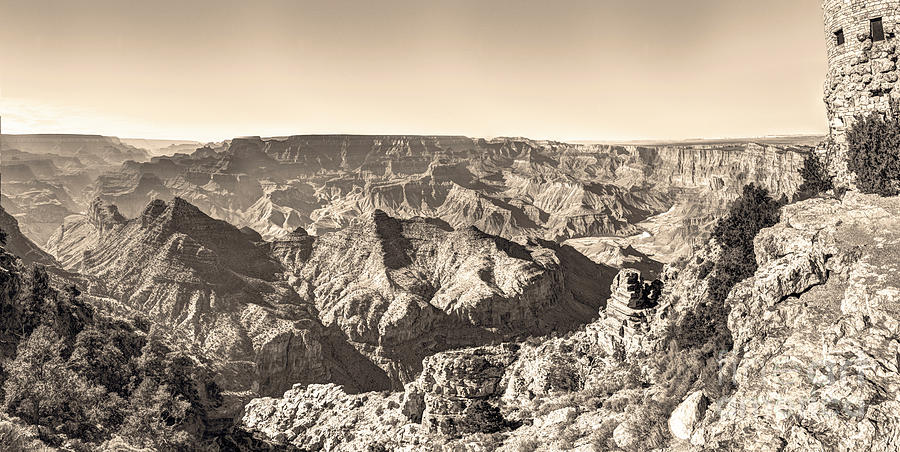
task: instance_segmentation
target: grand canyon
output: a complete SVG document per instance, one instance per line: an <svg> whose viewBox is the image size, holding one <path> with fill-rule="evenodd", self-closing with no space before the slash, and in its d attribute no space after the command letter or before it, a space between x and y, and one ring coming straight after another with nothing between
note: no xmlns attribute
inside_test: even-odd
<svg viewBox="0 0 900 452"><path fill-rule="evenodd" d="M0 73L0 375L0 451L305 451L368 452L815 451L900 451L900 75L896 37L900 24L900 0L629 2L381 2L129 3L1 2L0 55L12 55Z"/></svg>

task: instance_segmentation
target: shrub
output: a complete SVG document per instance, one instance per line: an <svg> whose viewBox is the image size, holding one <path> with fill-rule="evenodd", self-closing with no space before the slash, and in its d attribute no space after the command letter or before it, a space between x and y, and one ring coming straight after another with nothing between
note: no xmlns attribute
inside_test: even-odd
<svg viewBox="0 0 900 452"><path fill-rule="evenodd" d="M28 450L27 446L28 442L23 433L16 425L8 422L0 422L0 442L6 450L13 452L23 452Z"/></svg>
<svg viewBox="0 0 900 452"><path fill-rule="evenodd" d="M812 152L804 159L804 165L800 170L800 174L803 181L799 187L795 196L794 200L803 200L811 198L834 188L833 177L828 171L826 162L816 153Z"/></svg>
<svg viewBox="0 0 900 452"><path fill-rule="evenodd" d="M602 420L601 424L591 433L590 439L594 450L615 450L618 448L614 441L613 436L614 431L618 424L616 418L611 416Z"/></svg>
<svg viewBox="0 0 900 452"><path fill-rule="evenodd" d="M745 186L741 197L734 201L726 215L717 222L711 236L722 248L717 260L700 263L699 278L707 280L708 294L706 302L681 317L675 324L671 339L677 343L679 349L701 349L706 344L712 342L725 349L731 349L731 335L727 328L728 309L725 305L726 298L733 287L739 282L753 275L757 268L754 249L754 239L761 229L775 225L780 219L780 208L787 200L774 200L765 189L750 184Z"/></svg>
<svg viewBox="0 0 900 452"><path fill-rule="evenodd" d="M643 403L633 406L630 420L636 431L634 435L637 441L626 450L645 451L658 449L664 446L669 436L667 425L667 420L670 414L680 401L669 399L662 401L652 398L646 398Z"/></svg>
<svg viewBox="0 0 900 452"><path fill-rule="evenodd" d="M38 440L30 437L29 433L21 426L5 420L0 420L0 445L4 452L47 452L55 450L47 446Z"/></svg>
<svg viewBox="0 0 900 452"><path fill-rule="evenodd" d="M718 221L713 230L712 236L724 249L739 249L752 252L753 246L753 239L759 231L763 228L772 226L778 222L780 216L779 211L783 203L773 199L765 188L758 187L754 184L748 184L743 189L742 195L731 205L726 216Z"/></svg>
<svg viewBox="0 0 900 452"><path fill-rule="evenodd" d="M537 439L533 438L523 438L517 440L514 444L514 450L518 452L534 452L540 447L540 443Z"/></svg>
<svg viewBox="0 0 900 452"><path fill-rule="evenodd" d="M108 426L115 425L122 419L117 413L121 408L121 398L109 396L102 388L92 385L79 375L68 368L61 354L63 347L62 341L50 327L40 326L20 345L16 359L5 365L8 376L4 384L5 397L3 406L6 411L20 417L27 423L52 427L59 433L90 441L99 441L111 432L103 430Z"/></svg>
<svg viewBox="0 0 900 452"><path fill-rule="evenodd" d="M900 121L894 118L886 119L877 113L866 117L859 117L847 133L848 153L848 168L857 175L856 183L858 188L865 193L873 193L885 196L892 196L900 193Z"/></svg>

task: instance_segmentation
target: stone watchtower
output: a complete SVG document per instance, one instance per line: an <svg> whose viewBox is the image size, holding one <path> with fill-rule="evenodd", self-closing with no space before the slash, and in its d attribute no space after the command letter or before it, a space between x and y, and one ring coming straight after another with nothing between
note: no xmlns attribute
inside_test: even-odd
<svg viewBox="0 0 900 452"><path fill-rule="evenodd" d="M847 168L847 156L846 133L856 116L877 113L888 115L898 114L897 106L900 101L900 75L897 64L900 40L894 34L900 32L900 0L823 0L823 4L828 67L824 90L831 144L824 149L828 155L828 164L839 185L852 185L854 177Z"/></svg>
<svg viewBox="0 0 900 452"><path fill-rule="evenodd" d="M899 54L897 46L900 40L895 37L895 32L900 32L900 0L824 0L823 5L828 61L828 71L825 84L825 97L830 134L839 145L845 142L845 133L856 115L865 115L877 112L892 115L892 104L900 100L900 85L898 81L897 58Z"/></svg>

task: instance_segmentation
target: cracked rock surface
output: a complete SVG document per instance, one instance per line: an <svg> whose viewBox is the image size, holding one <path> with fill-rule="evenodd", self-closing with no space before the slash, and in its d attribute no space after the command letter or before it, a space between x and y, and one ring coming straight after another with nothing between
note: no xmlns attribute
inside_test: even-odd
<svg viewBox="0 0 900 452"><path fill-rule="evenodd" d="M752 450L897 450L900 446L900 423L897 417L900 400L900 377L897 358L900 347L900 224L900 199L850 193L841 200L816 199L784 207L781 223L760 233L755 240L759 268L755 276L736 286L728 300L733 304L728 324L736 343L731 363L737 390L729 399L721 401L720 418L695 435L691 442L709 447L735 446Z"/></svg>

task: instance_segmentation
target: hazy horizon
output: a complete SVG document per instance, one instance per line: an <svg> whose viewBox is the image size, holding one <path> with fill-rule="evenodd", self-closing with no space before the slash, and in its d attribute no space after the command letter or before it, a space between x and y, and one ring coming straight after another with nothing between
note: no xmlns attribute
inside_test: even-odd
<svg viewBox="0 0 900 452"><path fill-rule="evenodd" d="M151 4L93 0L76 4L55 0L24 2L0 0L0 51L5 57L0 69L0 108L4 133L85 133L139 139L218 141L239 136L277 136L311 134L518 136L536 139L604 142L684 140L825 134L827 129L822 94L825 56L819 0L743 2L734 0L638 1L468 1L419 3L412 0L307 2L155 2Z"/></svg>

